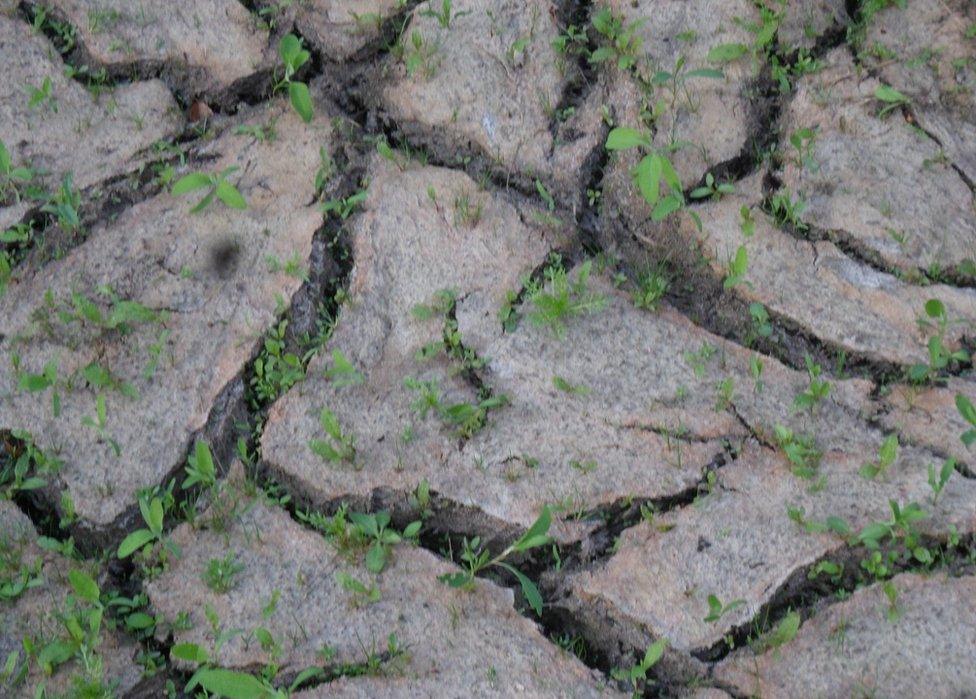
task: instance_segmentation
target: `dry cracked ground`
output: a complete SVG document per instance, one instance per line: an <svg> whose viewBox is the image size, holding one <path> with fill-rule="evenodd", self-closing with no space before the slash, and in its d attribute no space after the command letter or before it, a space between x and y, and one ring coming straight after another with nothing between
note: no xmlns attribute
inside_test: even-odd
<svg viewBox="0 0 976 699"><path fill-rule="evenodd" d="M223 0L0 0L0 695L14 697L594 697L976 697L976 104L976 4L967 0Z"/></svg>

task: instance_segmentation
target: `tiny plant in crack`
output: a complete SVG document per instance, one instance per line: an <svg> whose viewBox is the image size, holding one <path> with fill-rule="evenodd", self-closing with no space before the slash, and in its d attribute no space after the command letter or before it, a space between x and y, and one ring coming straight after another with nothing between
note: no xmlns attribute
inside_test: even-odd
<svg viewBox="0 0 976 699"><path fill-rule="evenodd" d="M330 463L337 464L345 463L355 466L356 450L356 443L355 436L343 431L335 414L325 406L320 413L320 425L330 439L310 439L309 448L316 454Z"/></svg>
<svg viewBox="0 0 976 699"><path fill-rule="evenodd" d="M598 33L605 38L608 44L600 47L591 53L588 61L592 64L596 64L614 60L620 70L628 70L636 65L642 45L642 39L636 32L647 20L643 18L631 22L626 25L606 7L594 13L591 20L591 24Z"/></svg>
<svg viewBox="0 0 976 699"><path fill-rule="evenodd" d="M925 317L918 321L920 326L933 332L927 343L929 358L928 364L919 363L909 367L907 375L909 380L915 383L920 383L939 380L942 373L954 363L959 364L964 364L970 361L969 353L963 349L953 351L946 347L945 336L950 323L947 310L943 302L937 299L929 299L924 306Z"/></svg>
<svg viewBox="0 0 976 699"><path fill-rule="evenodd" d="M667 638L660 638L646 648L643 658L639 662L628 668L614 668L610 675L616 680L628 683L633 691L633 697L641 696L640 686L646 682L648 673L661 659L668 644Z"/></svg>
<svg viewBox="0 0 976 699"><path fill-rule="evenodd" d="M882 119L891 112L900 108L909 106L910 102L909 98L897 90L887 85L881 85L875 89L874 96L882 105L878 113L878 117Z"/></svg>
<svg viewBox="0 0 976 699"><path fill-rule="evenodd" d="M10 153L5 143L0 138L0 203L9 199L19 201L21 188L29 183L33 177L33 171L27 167L19 166L14 166Z"/></svg>
<svg viewBox="0 0 976 699"><path fill-rule="evenodd" d="M307 84L293 78L299 70L310 58L310 52L303 48L301 39L292 34L286 34L279 43L278 51L284 65L284 74L282 79L276 86L276 90L286 86L288 91L290 103L297 114L307 123L311 121L314 115L312 99Z"/></svg>
<svg viewBox="0 0 976 699"><path fill-rule="evenodd" d="M575 280L571 279L559 256L552 256L544 274L544 283L532 281L527 285L527 301L533 306L527 315L529 321L538 326L549 328L558 338L564 338L566 331L567 321L576 316L598 312L606 306L606 298L589 290L588 285L592 267L592 261L588 260L579 267Z"/></svg>
<svg viewBox="0 0 976 699"><path fill-rule="evenodd" d="M652 209L651 218L657 223L686 206L680 180L671 162L664 151L655 150L649 136L636 129L627 127L615 127L608 135L605 147L608 151L622 151L638 148L650 152L642 157L633 172L633 176L640 194ZM663 196L661 190L663 186L664 190ZM696 217L696 224L700 223Z"/></svg>
<svg viewBox="0 0 976 699"><path fill-rule="evenodd" d="M709 623L717 622L728 613L744 605L745 599L736 599L724 604L714 593L707 596L707 602L709 609L708 615L702 620Z"/></svg>
<svg viewBox="0 0 976 699"><path fill-rule="evenodd" d="M231 551L222 558L210 559L202 577L204 582L209 589L218 594L226 594L234 588L238 577L246 567L237 560L237 554Z"/></svg>
<svg viewBox="0 0 976 699"><path fill-rule="evenodd" d="M420 12L420 16L425 17L431 17L435 19L443 30L450 29L452 21L464 16L471 14L471 10L460 11L454 12L452 0L441 0L440 8L436 9L435 0L428 0L427 9Z"/></svg>
<svg viewBox="0 0 976 699"><path fill-rule="evenodd" d="M494 557L481 544L480 538L464 539L461 560L466 569L462 572L450 573L439 576L440 581L454 588L471 588L474 584L475 575L493 566L502 568L514 576L518 581L527 602L537 615L541 616L543 601L538 589L534 582L505 560L513 554L524 553L536 548L548 545L551 541L548 532L551 522L551 514L548 506L545 506L537 519L520 538Z"/></svg>
<svg viewBox="0 0 976 699"><path fill-rule="evenodd" d="M804 359L808 376L808 386L794 399L794 409L799 411L812 410L829 396L832 384L821 377L823 368L814 362L807 354Z"/></svg>
<svg viewBox="0 0 976 699"><path fill-rule="evenodd" d="M228 177L239 169L237 166L231 166L218 173L209 174L200 172L190 173L178 179L171 189L172 196L181 196L191 192L203 189L207 190L203 198L190 209L190 213L196 214L206 209L212 202L216 198L232 209L242 210L247 208L246 201L236 186L228 181Z"/></svg>
<svg viewBox="0 0 976 699"><path fill-rule="evenodd" d="M962 434L960 438L964 445L969 447L976 442L976 409L970 399L959 392L955 397L955 402L958 411L965 421L969 424L970 428Z"/></svg>
<svg viewBox="0 0 976 699"><path fill-rule="evenodd" d="M897 434L891 434L886 437L879 448L877 459L873 462L865 463L861 468L859 472L864 478L871 480L884 475L897 458L898 454L899 444Z"/></svg>

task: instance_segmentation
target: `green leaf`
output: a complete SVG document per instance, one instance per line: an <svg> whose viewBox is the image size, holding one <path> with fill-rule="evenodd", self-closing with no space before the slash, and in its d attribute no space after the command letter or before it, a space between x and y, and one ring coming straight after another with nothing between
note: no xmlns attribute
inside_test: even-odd
<svg viewBox="0 0 976 699"><path fill-rule="evenodd" d="M727 63L736 60L747 53L748 48L745 44L737 43L728 43L719 45L711 48L707 55L707 60L712 63Z"/></svg>
<svg viewBox="0 0 976 699"><path fill-rule="evenodd" d="M887 85L880 85L875 91L874 96L881 101L891 104L895 104L908 102L908 98L897 90Z"/></svg>
<svg viewBox="0 0 976 699"><path fill-rule="evenodd" d="M932 318L940 318L946 316L946 310L944 305L939 299L930 299L925 302L924 308L927 315Z"/></svg>
<svg viewBox="0 0 976 699"><path fill-rule="evenodd" d="M171 192L173 196L179 196L195 190L208 187L213 184L210 176L203 173L190 173L179 179L172 187Z"/></svg>
<svg viewBox="0 0 976 699"><path fill-rule="evenodd" d="M512 544L511 549L515 552L522 552L549 543L552 539L547 535L551 522L551 513L547 504L537 519L519 540Z"/></svg>
<svg viewBox="0 0 976 699"><path fill-rule="evenodd" d="M198 664L202 664L209 661L209 655L207 651L196 643L180 643L174 645L170 652L172 658L194 663Z"/></svg>
<svg viewBox="0 0 976 699"><path fill-rule="evenodd" d="M678 196L672 194L659 201L652 211L652 220L656 222L660 222L676 211L682 208L683 203Z"/></svg>
<svg viewBox="0 0 976 699"><path fill-rule="evenodd" d="M684 78L700 77L714 79L724 79L725 75L721 70L713 69L700 69L687 72Z"/></svg>
<svg viewBox="0 0 976 699"><path fill-rule="evenodd" d="M369 548L365 557L365 562L367 570L375 574L382 572L386 565L388 558L388 552L386 547L377 542Z"/></svg>
<svg viewBox="0 0 976 699"><path fill-rule="evenodd" d="M968 423L976 427L976 408L968 398L960 393L955 395L955 403L960 414Z"/></svg>
<svg viewBox="0 0 976 699"><path fill-rule="evenodd" d="M120 544L117 553L118 558L122 559L126 558L147 544L155 539L155 535L150 531L146 529L139 529L128 535Z"/></svg>
<svg viewBox="0 0 976 699"><path fill-rule="evenodd" d="M473 581L470 575L462 572L455 573L449 573L438 576L439 581L453 588L461 588L466 586Z"/></svg>
<svg viewBox="0 0 976 699"><path fill-rule="evenodd" d="M149 516L146 522L152 532L157 535L162 533L164 516L163 505L160 498L153 498L149 507Z"/></svg>
<svg viewBox="0 0 976 699"><path fill-rule="evenodd" d="M537 587L533 581L515 568L505 563L498 564L503 567L513 574L518 580L526 600L537 616L542 616L543 599Z"/></svg>
<svg viewBox="0 0 976 699"><path fill-rule="evenodd" d="M801 618L799 612L793 611L786 615L780 622L763 640L763 645L768 648L778 648L792 640L795 636L800 626Z"/></svg>
<svg viewBox="0 0 976 699"><path fill-rule="evenodd" d="M86 573L80 570L71 570L68 574L68 578L72 588L78 597L89 602L97 603L99 599L99 587L93 578Z"/></svg>
<svg viewBox="0 0 976 699"><path fill-rule="evenodd" d="M645 672L654 666L661 658L668 644L667 638L660 638L646 649L645 655L641 663L641 666Z"/></svg>
<svg viewBox="0 0 976 699"><path fill-rule="evenodd" d="M264 699L275 695L259 680L253 676L245 673L221 669L202 669L195 674L191 681L205 689L209 693L231 699Z"/></svg>
<svg viewBox="0 0 976 699"><path fill-rule="evenodd" d="M237 188L226 180L222 180L217 184L215 192L217 197L226 205L231 208L241 210L246 209L247 205L246 201Z"/></svg>
<svg viewBox="0 0 976 699"><path fill-rule="evenodd" d="M618 127L611 130L606 141L606 150L613 151L625 150L641 146L650 147L649 139L636 129L625 127Z"/></svg>
<svg viewBox="0 0 976 699"><path fill-rule="evenodd" d="M301 82L290 82L288 88L290 101L294 109L306 123L311 121L314 114L312 100L307 85Z"/></svg>
<svg viewBox="0 0 976 699"><path fill-rule="evenodd" d="M657 203L660 197L660 183L663 171L663 159L656 154L646 156L641 160L636 169L636 179L639 191L647 203L653 206Z"/></svg>

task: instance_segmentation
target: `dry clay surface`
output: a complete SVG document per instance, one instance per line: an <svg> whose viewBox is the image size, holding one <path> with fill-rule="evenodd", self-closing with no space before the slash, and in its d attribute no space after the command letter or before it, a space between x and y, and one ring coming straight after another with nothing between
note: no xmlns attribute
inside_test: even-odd
<svg viewBox="0 0 976 699"><path fill-rule="evenodd" d="M205 689L213 696L627 696L730 697L971 696L976 688L976 382L971 357L976 341L976 6L964 0L890 2L644 0L183 2L33 1L0 4L0 562L0 695L10 696L152 696ZM282 65L281 40L309 51L296 73Z"/></svg>

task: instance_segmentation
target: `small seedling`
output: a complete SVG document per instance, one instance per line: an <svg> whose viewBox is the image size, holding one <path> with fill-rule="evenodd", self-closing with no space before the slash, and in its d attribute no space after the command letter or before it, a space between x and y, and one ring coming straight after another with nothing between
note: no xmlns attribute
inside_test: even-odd
<svg viewBox="0 0 976 699"><path fill-rule="evenodd" d="M310 59L310 52L302 47L302 40L292 34L286 34L279 43L278 51L284 65L284 75L281 81L276 86L276 90L286 85L288 90L290 103L297 114L307 123L311 121L314 115L312 99L307 84L293 79L298 70Z"/></svg>
<svg viewBox="0 0 976 699"><path fill-rule="evenodd" d="M361 372L357 371L353 365L339 349L333 349L332 356L333 359L332 366L325 370L325 375L335 387L340 387L363 384L366 379Z"/></svg>
<svg viewBox="0 0 976 699"><path fill-rule="evenodd" d="M801 618L799 613L795 611L791 611L770 631L759 639L755 645L756 653L768 650L774 650L783 646L794 638L799 629Z"/></svg>
<svg viewBox="0 0 976 699"><path fill-rule="evenodd" d="M32 86L28 85L28 107L33 110L39 107L45 107L51 111L56 113L58 110L56 98L52 95L52 83L51 78L46 76L39 87Z"/></svg>
<svg viewBox="0 0 976 699"><path fill-rule="evenodd" d="M728 262L726 275L722 286L727 290L732 288L740 284L746 283L745 276L748 271L748 253L745 245L740 245L737 249L735 255Z"/></svg>
<svg viewBox="0 0 976 699"><path fill-rule="evenodd" d="M171 192L173 196L180 196L203 188L208 190L204 196L189 212L195 214L205 210L216 197L227 206L234 209L242 210L247 208L247 203L236 186L227 181L228 176L239 169L237 166L231 166L218 173L209 174L197 172L188 174L179 179L172 187Z"/></svg>
<svg viewBox="0 0 976 699"><path fill-rule="evenodd" d="M741 233L747 238L751 238L755 233L756 224L750 206L743 205L740 209L740 218L739 225Z"/></svg>
<svg viewBox="0 0 976 699"><path fill-rule="evenodd" d="M808 387L794 399L794 408L799 411L812 409L828 397L831 390L831 383L821 378L822 368L817 364L813 362L809 355L804 356L808 377Z"/></svg>
<svg viewBox="0 0 976 699"><path fill-rule="evenodd" d="M578 315L595 313L604 308L607 302L604 297L587 289L593 261L588 260L580 266L575 279L571 281L558 256L550 264L545 271L543 285L532 281L527 287L527 298L534 308L528 312L529 321L536 325L549 328L559 339L565 336L567 320Z"/></svg>
<svg viewBox="0 0 976 699"><path fill-rule="evenodd" d="M646 155L641 159L633 173L638 189L644 199L652 208L651 220L660 221L684 207L685 203L680 180L671 162L664 152L655 151ZM653 147L650 137L636 129L625 127L617 127L610 131L605 146L608 151L619 151L640 148L653 151ZM661 191L662 185L666 191L662 197Z"/></svg>
<svg viewBox="0 0 976 699"><path fill-rule="evenodd" d="M354 465L356 453L355 436L343 432L336 415L325 406L320 413L320 423L323 429L329 437L330 441L315 439L309 440L309 447L314 453L332 463L346 463Z"/></svg>
<svg viewBox="0 0 976 699"><path fill-rule="evenodd" d="M809 436L796 434L791 430L781 425L775 425L774 430L774 436L777 443L794 467L793 471L795 475L805 479L809 479L816 475L822 456L822 451L817 448L813 438Z"/></svg>
<svg viewBox="0 0 976 699"><path fill-rule="evenodd" d="M553 375L553 386L559 390L572 395L586 395L590 393L590 389L586 386L581 384L573 384L566 379L558 375Z"/></svg>
<svg viewBox="0 0 976 699"><path fill-rule="evenodd" d="M641 274L637 281L637 287L632 293L632 297L635 307L655 312L659 307L661 301L670 287L670 280L662 271L649 271Z"/></svg>
<svg viewBox="0 0 976 699"><path fill-rule="evenodd" d="M875 462L865 463L861 468L859 472L864 478L873 479L886 473L888 469L894 462L897 458L899 445L897 434L891 434L886 437L879 448L878 457Z"/></svg>
<svg viewBox="0 0 976 699"><path fill-rule="evenodd" d="M421 526L421 521L416 521L409 524L404 530L402 536L389 527L391 518L389 512L381 511L374 514L349 513L349 519L356 528L360 537L371 543L365 557L366 568L372 573L377 574L383 571L387 564L393 546L399 543L404 539L415 539L419 533Z"/></svg>
<svg viewBox="0 0 976 699"><path fill-rule="evenodd" d="M20 193L19 187L29 182L33 177L33 171L26 167L14 167L11 156L4 142L0 138L0 203L10 197L19 202Z"/></svg>
<svg viewBox="0 0 976 699"><path fill-rule="evenodd" d="M928 477L927 481L933 492L933 505L937 503L938 499L948 482L955 469L956 463L952 457L944 461L938 473L933 464L928 464Z"/></svg>
<svg viewBox="0 0 976 699"><path fill-rule="evenodd" d="M793 132L790 137L790 142L796 152L792 162L799 168L805 168L815 173L819 168L817 163L813 156L813 150L816 138L816 133L815 129L807 128L802 128Z"/></svg>
<svg viewBox="0 0 976 699"><path fill-rule="evenodd" d="M188 458L188 464L185 469L187 477L182 484L183 490L199 485L205 488L211 488L216 485L216 468L209 445L205 441L199 440L195 443L194 451Z"/></svg>
<svg viewBox="0 0 976 699"><path fill-rule="evenodd" d="M882 119L893 110L908 106L910 102L909 98L897 90L887 85L881 85L875 89L874 97L881 102L883 106L879 111L877 116Z"/></svg>
<svg viewBox="0 0 976 699"><path fill-rule="evenodd" d="M127 558L137 551L144 550L149 545L162 540L164 520L164 509L162 499L157 496L150 499L140 498L139 504L140 511L146 527L134 531L124 538L117 551L117 556L121 559Z"/></svg>
<svg viewBox="0 0 976 699"><path fill-rule="evenodd" d="M706 174L703 186L695 188L689 195L690 199L702 199L709 198L715 200L719 200L722 196L734 194L735 190L734 186L730 183L717 183L713 174L710 172Z"/></svg>
<svg viewBox="0 0 976 699"><path fill-rule="evenodd" d="M450 29L451 22L463 16L471 14L471 10L453 12L452 4L452 0L442 0L440 10L434 9L434 0L429 0L427 9L420 12L420 16L435 18L442 29Z"/></svg>
<svg viewBox="0 0 976 699"><path fill-rule="evenodd" d="M222 559L210 559L202 578L207 587L217 594L225 594L235 587L237 577L246 567L237 561L237 555L233 552L228 552Z"/></svg>
<svg viewBox="0 0 976 699"><path fill-rule="evenodd" d="M634 689L635 696L638 695L637 688L638 682L646 680L647 674L651 669L655 665L659 662L667 646L668 642L666 638L661 638L647 647L644 655L641 661L629 669L615 668L610 675L615 679L619 681L629 682Z"/></svg>
<svg viewBox="0 0 976 699"><path fill-rule="evenodd" d="M885 596L888 602L888 606L886 612L886 618L891 623L895 622L902 616L902 611L898 604L898 598L899 594L897 589L894 585L892 581L888 580L883 583L882 588Z"/></svg>
<svg viewBox="0 0 976 699"><path fill-rule="evenodd" d="M433 77L436 72L440 62L439 55L440 45L426 40L419 31L412 31L409 46L403 47L401 42L399 46L399 52L404 62L408 77L412 78L419 73L426 79Z"/></svg>
<svg viewBox="0 0 976 699"><path fill-rule="evenodd" d="M736 599L724 605L716 595L710 594L707 599L709 610L709 614L702 620L706 622L717 622L726 614L744 605L745 599Z"/></svg>
<svg viewBox="0 0 976 699"><path fill-rule="evenodd" d="M591 22L594 29L608 41L609 45L600 47L591 53L589 61L592 65L616 59L619 70L628 70L637 63L643 41L636 31L647 21L643 18L633 21L624 26L623 21L612 13L610 9L604 8L592 14Z"/></svg>
<svg viewBox="0 0 976 699"><path fill-rule="evenodd" d="M976 442L976 409L970 399L960 393L955 395L955 402L958 411L963 418L972 428L962 434L960 438L964 445L969 447Z"/></svg>
<svg viewBox="0 0 976 699"><path fill-rule="evenodd" d="M768 211L779 225L791 226L798 231L806 231L809 225L800 218L807 205L801 196L794 199L789 189L781 189L770 197L768 203Z"/></svg>
<svg viewBox="0 0 976 699"><path fill-rule="evenodd" d="M80 229L81 223L79 213L81 202L80 192L74 188L72 173L68 172L64 175L60 186L56 192L52 194L41 208L41 210L54 216L62 230L72 233Z"/></svg>
<svg viewBox="0 0 976 699"><path fill-rule="evenodd" d="M513 554L522 553L549 544L552 539L547 535L552 520L549 507L545 506L537 519L519 539L492 558L489 552L482 547L479 536L470 540L464 539L461 559L466 568L463 572L450 573L439 576L440 581L454 588L470 588L474 583L475 576L483 570L495 566L502 568L515 576L519 582L526 600L537 615L541 616L543 600L536 585L525 575L504 560Z"/></svg>
<svg viewBox="0 0 976 699"><path fill-rule="evenodd" d="M349 574L342 571L335 572L335 579L345 590L353 595L355 606L364 606L378 602L381 598L381 593L378 586L372 584L368 585Z"/></svg>

